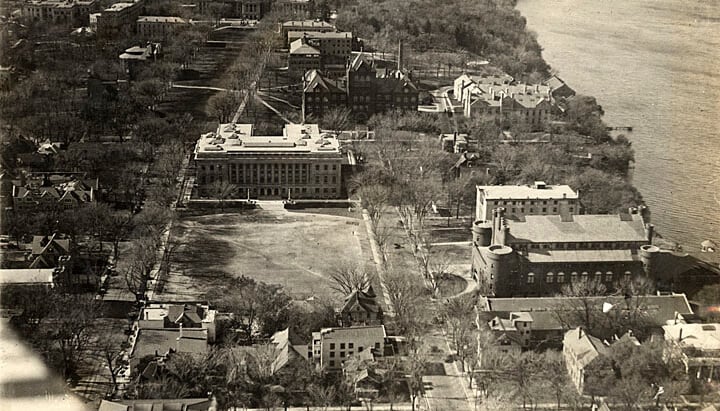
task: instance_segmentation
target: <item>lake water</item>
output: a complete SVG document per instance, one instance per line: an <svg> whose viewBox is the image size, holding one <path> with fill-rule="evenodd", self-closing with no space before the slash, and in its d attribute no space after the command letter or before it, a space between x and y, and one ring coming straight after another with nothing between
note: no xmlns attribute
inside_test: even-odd
<svg viewBox="0 0 720 411"><path fill-rule="evenodd" d="M546 60L577 93L595 96L604 109L606 124L614 126L633 126L633 132L627 134L634 145L636 161L633 182L641 192L652 213L652 221L664 237L679 242L687 250L698 250L703 239L711 239L720 244L720 2L690 0L519 0L518 9L527 19L529 28L537 33Z"/></svg>

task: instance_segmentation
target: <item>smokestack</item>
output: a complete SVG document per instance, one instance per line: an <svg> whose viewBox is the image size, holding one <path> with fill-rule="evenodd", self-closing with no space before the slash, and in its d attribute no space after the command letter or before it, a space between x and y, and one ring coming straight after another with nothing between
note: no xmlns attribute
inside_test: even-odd
<svg viewBox="0 0 720 411"><path fill-rule="evenodd" d="M397 70L400 71L402 70L403 58L403 46L401 38L398 42L398 55Z"/></svg>
<svg viewBox="0 0 720 411"><path fill-rule="evenodd" d="M646 230L647 240L651 245L654 235L654 225L652 224L646 224Z"/></svg>

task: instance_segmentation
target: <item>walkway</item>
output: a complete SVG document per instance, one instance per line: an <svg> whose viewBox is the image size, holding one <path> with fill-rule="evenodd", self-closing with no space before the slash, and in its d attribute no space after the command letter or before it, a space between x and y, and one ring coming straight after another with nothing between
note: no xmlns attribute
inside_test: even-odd
<svg viewBox="0 0 720 411"><path fill-rule="evenodd" d="M376 269L381 286L383 295L385 299L386 309L384 314L393 317L394 313L388 291L386 286L384 277L385 271L384 261L378 246L375 234L371 228L369 215L366 209L362 208L362 212L363 218L367 232Z"/></svg>
<svg viewBox="0 0 720 411"><path fill-rule="evenodd" d="M216 87L207 86L203 86L185 85L174 84L170 87L174 88L189 89L198 89L216 91L229 91L228 89Z"/></svg>
<svg viewBox="0 0 720 411"><path fill-rule="evenodd" d="M255 94L254 97L256 100L272 111L287 123L290 124L295 124L294 122L288 119L278 110L272 106L264 100L257 94Z"/></svg>

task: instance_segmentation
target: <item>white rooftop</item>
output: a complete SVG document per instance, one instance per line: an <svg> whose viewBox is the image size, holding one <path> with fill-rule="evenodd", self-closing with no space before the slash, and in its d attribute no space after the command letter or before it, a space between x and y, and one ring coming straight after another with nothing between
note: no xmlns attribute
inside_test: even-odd
<svg viewBox="0 0 720 411"><path fill-rule="evenodd" d="M0 269L0 285L19 284L44 284L53 285L53 268L48 269Z"/></svg>
<svg viewBox="0 0 720 411"><path fill-rule="evenodd" d="M287 124L283 130L283 135L277 136L259 136L253 135L253 124L245 124L225 123L227 124L220 124L216 132L202 135L197 143L195 152L196 158L212 157L218 154L229 154L262 153L266 152L275 153L287 152L292 153L320 153L339 154L339 142L333 135L326 133L321 134L317 124Z"/></svg>
<svg viewBox="0 0 720 411"><path fill-rule="evenodd" d="M666 340L672 340L681 344L697 348L701 350L720 350L720 324L708 324L692 323L690 324L675 324L663 326Z"/></svg>
<svg viewBox="0 0 720 411"><path fill-rule="evenodd" d="M536 182L534 186L524 185L509 185L477 186L477 191L483 191L485 199L493 200L498 199L508 199L512 200L517 199L578 199L578 195L569 185L546 185L542 182Z"/></svg>
<svg viewBox="0 0 720 411"><path fill-rule="evenodd" d="M155 22L160 23L187 23L187 20L180 17L170 16L140 16L137 21L139 23L146 23L150 22L155 23Z"/></svg>

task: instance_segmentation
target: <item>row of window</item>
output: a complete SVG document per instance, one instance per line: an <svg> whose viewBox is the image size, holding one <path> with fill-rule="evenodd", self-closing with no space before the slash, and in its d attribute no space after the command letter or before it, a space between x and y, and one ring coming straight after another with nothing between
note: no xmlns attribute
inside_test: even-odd
<svg viewBox="0 0 720 411"><path fill-rule="evenodd" d="M501 206L512 205L528 205L528 201L530 205L549 205L547 204L558 205L560 200L495 200L488 200L487 203L488 206ZM566 203L573 205L576 201L571 200Z"/></svg>
<svg viewBox="0 0 720 411"><path fill-rule="evenodd" d="M559 272L556 274L552 272L545 273L545 283L564 283L566 280L566 276L564 272ZM614 278L614 274L611 270L604 273L598 271L593 275L593 280L596 281L612 282ZM587 272L583 272L579 274L573 271L570 275L570 282L576 282L580 280L586 281L590 280L590 274ZM528 284L534 284L536 276L534 272L529 272L526 279ZM629 271L625 271L624 278L627 282L633 274Z"/></svg>
<svg viewBox="0 0 720 411"><path fill-rule="evenodd" d="M282 163L260 164L234 164L232 163L227 166L231 170L249 170L262 172L266 169L268 173L273 173L288 171L303 171L311 169L309 164L299 163L288 164ZM315 171L337 171L337 164L314 164ZM203 165L199 166L201 171L215 171L216 169L215 165L211 164L207 166ZM221 165L217 165L217 170L220 171L224 167Z"/></svg>
<svg viewBox="0 0 720 411"><path fill-rule="evenodd" d="M558 243L528 243L513 244L513 247L520 251L524 251L540 249L557 249L561 250L565 249L569 250L588 249L606 249L633 250L638 248L643 242L633 243L635 242L560 242Z"/></svg>

